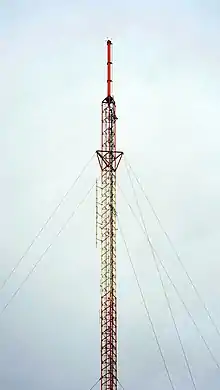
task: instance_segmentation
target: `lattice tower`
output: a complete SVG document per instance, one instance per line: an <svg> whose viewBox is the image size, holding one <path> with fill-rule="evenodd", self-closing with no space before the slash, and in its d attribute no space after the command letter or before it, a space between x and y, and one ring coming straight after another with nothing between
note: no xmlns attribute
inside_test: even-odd
<svg viewBox="0 0 220 390"><path fill-rule="evenodd" d="M112 43L109 39L107 42L107 97L102 101L101 110L102 115L101 118L102 125L101 134L101 149L97 151L97 154L101 170L101 183L97 187L97 194L100 194L100 199L97 199L97 224L100 228L101 272L101 306L100 311L101 333L101 390L117 390L118 379L117 372L117 302L116 279L116 175L117 169L123 154L122 152L116 151L116 106L115 101L112 95L112 58L111 51Z"/></svg>

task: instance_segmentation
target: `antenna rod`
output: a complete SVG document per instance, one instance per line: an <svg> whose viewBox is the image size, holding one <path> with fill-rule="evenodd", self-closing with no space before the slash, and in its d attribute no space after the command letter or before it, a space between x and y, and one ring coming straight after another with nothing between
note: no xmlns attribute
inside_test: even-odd
<svg viewBox="0 0 220 390"><path fill-rule="evenodd" d="M107 42L107 97L110 96L111 96L112 92L111 88L112 78L111 80L112 72L112 56L111 49L112 43L109 39Z"/></svg>

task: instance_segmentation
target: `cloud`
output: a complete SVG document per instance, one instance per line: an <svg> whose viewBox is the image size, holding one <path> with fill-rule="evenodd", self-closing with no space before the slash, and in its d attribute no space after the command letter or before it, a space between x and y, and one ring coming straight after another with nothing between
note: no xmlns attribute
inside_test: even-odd
<svg viewBox="0 0 220 390"><path fill-rule="evenodd" d="M183 257L183 261L201 291L217 323L220 324L218 280L218 204L220 186L218 170L219 164L219 58L219 5L216 1L204 2L146 2L138 1L135 5L113 2L111 7L99 1L76 4L69 1L28 2L19 0L12 7L5 2L2 8L1 24L0 104L1 164L1 281L3 280L85 163L100 144L100 103L105 94L105 38L112 37L114 44L114 87L118 116L118 148L123 150L140 178L162 221L173 238ZM39 267L1 318L0 381L5 390L33 388L83 390L90 387L99 376L99 255L95 248L95 196L94 192L62 236L56 242ZM160 359L122 243L119 238L118 256L120 380L126 388L170 388ZM119 205L122 222L137 270L177 388L181 390L190 384L154 266L144 240L119 195ZM166 284L198 386L218 388L218 380L214 365L171 288L166 280ZM93 162L79 186L48 228L0 296L1 308L3 306L87 190L98 174L98 166ZM154 243L219 359L218 338L165 243L142 197L141 204ZM120 184L135 207L123 163L120 169Z"/></svg>

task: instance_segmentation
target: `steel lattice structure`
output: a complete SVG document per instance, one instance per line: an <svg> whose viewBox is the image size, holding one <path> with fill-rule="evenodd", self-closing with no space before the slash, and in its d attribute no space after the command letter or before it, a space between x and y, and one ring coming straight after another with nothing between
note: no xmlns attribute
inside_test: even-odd
<svg viewBox="0 0 220 390"><path fill-rule="evenodd" d="M117 302L116 279L116 172L123 154L122 152L116 151L116 106L115 101L112 95L112 56L111 51L112 43L109 39L107 42L107 96L102 102L101 108L102 116L101 145L101 149L97 151L97 154L101 170L101 185L97 187L100 191L100 199L97 203L97 220L101 233L100 237L101 257L101 306L100 311L101 333L101 390L117 390L118 379L117 378Z"/></svg>

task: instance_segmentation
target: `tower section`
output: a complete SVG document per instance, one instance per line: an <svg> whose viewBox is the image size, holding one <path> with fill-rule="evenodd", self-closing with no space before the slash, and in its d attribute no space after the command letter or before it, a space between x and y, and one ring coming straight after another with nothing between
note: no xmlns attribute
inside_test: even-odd
<svg viewBox="0 0 220 390"><path fill-rule="evenodd" d="M99 214L101 264L101 281L100 279L101 295L100 319L101 327L101 390L116 390L118 381L117 376L117 292L116 269L116 175L118 166L122 157L123 153L116 150L116 121L117 121L115 100L112 95L112 43L109 39L107 42L107 97L102 101L101 108L101 149L96 152L101 170L100 195L98 216Z"/></svg>

